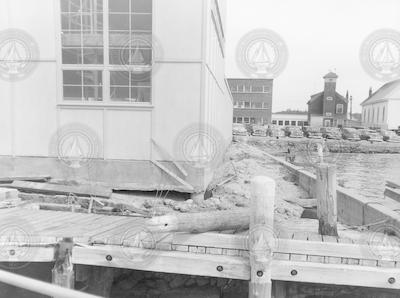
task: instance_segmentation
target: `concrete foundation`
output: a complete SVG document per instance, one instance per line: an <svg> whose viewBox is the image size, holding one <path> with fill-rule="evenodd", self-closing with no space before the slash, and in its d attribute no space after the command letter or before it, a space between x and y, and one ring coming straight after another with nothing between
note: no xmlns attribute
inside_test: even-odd
<svg viewBox="0 0 400 298"><path fill-rule="evenodd" d="M171 172L181 179L185 181L194 188L192 190L175 179L170 175L148 160L91 160L90 162L80 164L76 168L68 166L65 162L57 158L45 157L18 157L0 156L0 168L1 176L5 177L12 176L32 176L49 175L53 179L58 179L97 183L117 189L138 190L173 190L191 193L196 192L201 192L205 190L212 177L213 171L201 169L193 168L186 164L181 165L188 174L185 178L172 162L165 161L160 163Z"/></svg>

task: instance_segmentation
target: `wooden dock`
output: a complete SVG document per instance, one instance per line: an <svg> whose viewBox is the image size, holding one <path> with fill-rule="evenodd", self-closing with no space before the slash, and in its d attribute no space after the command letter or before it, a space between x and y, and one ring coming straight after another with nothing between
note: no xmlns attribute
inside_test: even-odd
<svg viewBox="0 0 400 298"><path fill-rule="evenodd" d="M38 210L27 210L16 208L0 209L0 230L2 231L0 251L0 262L54 262L54 245L67 236L74 239L72 258L73 264L80 264L193 275L198 275L237 279L250 280L249 250L246 235L238 235L215 233L187 234L183 233L153 234L146 235L145 219L139 218ZM273 280L305 282L383 288L400 289L400 251L393 251L392 257L378 256L374 251L385 250L389 248L368 245L359 234L359 239L340 237L322 236L317 233L318 221L314 220L314 229L310 231L300 232L290 228L284 231L276 231L277 244L274 248L271 272ZM138 242L132 241L140 233L145 234Z"/></svg>
<svg viewBox="0 0 400 298"><path fill-rule="evenodd" d="M274 223L275 180L265 177L252 178L252 188L249 219L249 231L237 233L210 232L202 233L186 233L179 229L167 232L161 228L151 229L149 218L28 209L23 205L0 209L0 262L11 262L19 264L38 262L54 262L53 283L73 289L74 273L72 265L87 265L99 268L102 286L111 287L110 268L117 268L245 280L249 281L249 298L268 298L275 291L284 291L283 282L272 288L272 281L284 281L381 288L400 290L400 247L399 234L386 232L392 227L396 232L396 227L385 221L374 229L363 231L337 223L335 167L320 164L315 183L317 196L318 219L291 219ZM18 199L18 191L11 189L2 189L1 195L5 201ZM211 220L197 213L198 221Z"/></svg>

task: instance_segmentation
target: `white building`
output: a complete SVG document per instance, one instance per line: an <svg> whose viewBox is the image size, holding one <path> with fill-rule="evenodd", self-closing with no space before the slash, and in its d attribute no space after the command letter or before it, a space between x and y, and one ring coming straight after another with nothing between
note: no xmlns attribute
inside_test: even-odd
<svg viewBox="0 0 400 298"><path fill-rule="evenodd" d="M224 150L231 137L233 107L224 72L225 43L225 0L218 0L1 0L0 8L0 55L8 55L14 51L17 58L8 58L0 63L0 133L0 165L3 176L49 174L55 177L65 175L66 171L60 161L60 134L75 125L85 130L79 138L90 140L85 148L77 148L78 140L71 143L76 155L92 153L91 176L75 162L68 173L75 176L116 184L137 185L141 188L155 188L161 184L174 185L178 187L191 185L196 189L204 189L210 175L199 172L197 168L184 164L185 170L178 170L175 164L187 162L176 147L179 137L196 133L196 127L215 130L224 142L218 150ZM10 66L20 62L25 56L30 69L22 65L21 77L15 76ZM7 39L7 34L16 30L23 35L18 45Z"/></svg>
<svg viewBox="0 0 400 298"><path fill-rule="evenodd" d="M372 127L377 128L393 129L397 129L400 125L400 119L399 115L400 111L400 80L395 80L384 85L379 89L375 92L371 94L365 101L361 103L362 109L362 122L364 126Z"/></svg>
<svg viewBox="0 0 400 298"><path fill-rule="evenodd" d="M308 124L308 113L305 111L280 111L282 112L277 112L272 114L272 124L282 126L307 126Z"/></svg>

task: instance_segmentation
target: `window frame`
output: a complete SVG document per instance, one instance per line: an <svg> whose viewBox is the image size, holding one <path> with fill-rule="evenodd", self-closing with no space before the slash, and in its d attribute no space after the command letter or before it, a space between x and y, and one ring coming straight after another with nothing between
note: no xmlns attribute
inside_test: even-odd
<svg viewBox="0 0 400 298"><path fill-rule="evenodd" d="M57 55L57 70L58 74L57 83L59 87L57 104L63 106L112 106L121 107L144 108L152 108L154 100L153 95L153 82L154 76L152 72L150 75L150 79L149 86L145 88L150 89L150 100L142 102L134 101L120 101L111 99L111 71L130 71L123 65L118 65L110 64L110 47L109 43L110 33L109 17L110 13L109 6L109 0L101 0L102 6L102 12L97 12L98 14L102 14L102 34L103 42L101 46L103 54L103 64L63 64L62 57L63 53L62 51L63 47L62 38L63 31L62 24L62 13L61 0L56 0L55 10L57 18ZM102 75L102 100L96 101L88 101L83 99L79 100L72 100L64 99L64 95L63 90L64 86L63 71L65 70L88 71L101 71ZM152 37L154 30L154 3L152 3L151 12L139 12L130 14L130 16L139 15L151 15L151 30L134 30L138 32L148 33ZM133 32L130 27L129 32ZM132 87L136 88L133 84Z"/></svg>
<svg viewBox="0 0 400 298"><path fill-rule="evenodd" d="M344 114L344 104L343 104L340 103L336 105L336 114ZM341 109L341 110L339 109L340 107Z"/></svg>

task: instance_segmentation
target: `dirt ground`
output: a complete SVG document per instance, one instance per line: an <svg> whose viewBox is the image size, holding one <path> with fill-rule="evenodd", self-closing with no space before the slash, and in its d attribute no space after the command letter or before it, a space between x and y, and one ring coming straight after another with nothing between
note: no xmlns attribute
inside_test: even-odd
<svg viewBox="0 0 400 298"><path fill-rule="evenodd" d="M248 207L250 202L250 182L252 177L259 175L263 175L275 179L276 183L276 193L275 218L279 221L291 218L300 218L303 211L303 207L311 207L315 205L315 200L310 198L307 193L295 184L293 176L287 170L270 159L256 146L241 142L233 142L226 153L224 161L216 171L213 179L206 192L204 202L195 202L190 199L186 200L166 191L147 196L137 196L121 194L113 194L112 201L125 201L129 200L137 209L145 211L152 215L162 215L177 212L201 212L215 210L225 210L239 208Z"/></svg>

